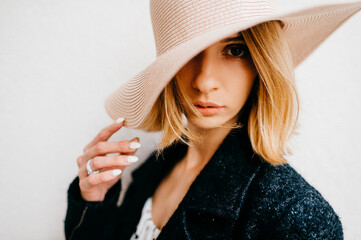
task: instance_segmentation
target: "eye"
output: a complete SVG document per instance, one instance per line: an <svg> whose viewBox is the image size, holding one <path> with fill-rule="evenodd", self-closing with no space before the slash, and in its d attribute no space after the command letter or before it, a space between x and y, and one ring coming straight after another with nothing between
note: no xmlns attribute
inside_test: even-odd
<svg viewBox="0 0 361 240"><path fill-rule="evenodd" d="M228 45L226 48L226 55L230 55L234 57L240 58L244 58L249 56L250 54L248 49L246 45L244 44L234 44L232 45Z"/></svg>

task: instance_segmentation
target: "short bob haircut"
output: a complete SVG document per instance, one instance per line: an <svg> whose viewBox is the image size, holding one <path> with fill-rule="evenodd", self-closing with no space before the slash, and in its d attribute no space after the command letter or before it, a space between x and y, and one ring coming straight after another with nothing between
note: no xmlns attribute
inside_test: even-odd
<svg viewBox="0 0 361 240"><path fill-rule="evenodd" d="M246 124L248 125L248 132L254 152L259 155L266 161L274 166L283 164L287 162L283 155L292 154L286 144L290 137L296 133L296 128L299 112L299 100L295 86L294 67L291 54L281 28L281 22L276 20L262 23L240 32L243 36L258 73L246 102L240 111L238 123L232 126L223 125L218 127L233 128L239 128ZM157 147L158 155L167 147L181 140L189 145L189 139L193 142L202 141L202 137L187 129L182 117L184 113L193 114L199 117L203 117L196 109L184 91L179 86L176 74L163 90L140 128L148 132L163 131L161 139Z"/></svg>

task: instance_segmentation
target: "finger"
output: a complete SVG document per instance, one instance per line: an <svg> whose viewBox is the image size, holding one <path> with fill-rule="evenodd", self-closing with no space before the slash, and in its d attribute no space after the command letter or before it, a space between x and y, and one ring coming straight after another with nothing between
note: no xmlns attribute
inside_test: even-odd
<svg viewBox="0 0 361 240"><path fill-rule="evenodd" d="M132 164L133 163L138 161L138 157L131 155L116 155L114 156L107 156L105 157L101 156L97 156L91 160L91 166L93 170L100 170L104 168L110 168L114 167L115 168L119 168L123 169L123 168Z"/></svg>
<svg viewBox="0 0 361 240"><path fill-rule="evenodd" d="M88 171L86 165L83 166L78 169L78 175L80 180L87 178L89 176ZM94 171L104 172L109 170L118 169L122 170L123 171L125 167L126 166L122 166L106 167L101 169L97 169L97 170L93 168L93 166L92 167ZM90 164L93 165L92 163Z"/></svg>
<svg viewBox="0 0 361 240"><path fill-rule="evenodd" d="M124 155L134 155L138 149L139 148L137 148L132 151L134 152L130 152L122 153ZM136 137L131 140L129 141L135 141L139 143L140 143L140 141L138 137Z"/></svg>
<svg viewBox="0 0 361 240"><path fill-rule="evenodd" d="M100 150L98 151L98 155L97 155L96 149L92 149L93 152L84 152L86 153L82 155L77 158L77 164L79 169L82 165L84 165L90 159L94 158L96 156L103 156L107 154L105 153L100 153L105 151ZM130 142L137 142L139 143L139 139L140 138L136 137L129 141L128 142L128 150L129 151L121 153L124 155L134 155L137 150L139 147L139 145L137 146L130 146ZM119 153L119 149L118 148L117 153ZM110 142L104 142L105 144ZM124 143L125 145L127 144L125 143ZM97 146L98 148L100 147L98 146ZM134 148L131 148L132 147Z"/></svg>
<svg viewBox="0 0 361 240"><path fill-rule="evenodd" d="M127 153L134 153L136 149L137 149L141 146L139 142L135 141L131 141L123 140L125 141L109 142L99 142L88 150L88 151L84 153L84 158L82 159L91 159L95 157L96 156L98 156L111 153L122 153L120 154Z"/></svg>
<svg viewBox="0 0 361 240"><path fill-rule="evenodd" d="M124 125L124 118L119 118L111 124L101 130L93 140L88 144L86 146L84 149L84 153L85 152L90 148L97 144L97 143L102 141L106 141L117 131Z"/></svg>
<svg viewBox="0 0 361 240"><path fill-rule="evenodd" d="M92 187L101 183L104 183L120 176L122 172L122 170L120 169L112 169L114 170L110 170L102 172L96 174L92 174L80 181L79 184L80 184L82 189L87 189L92 188Z"/></svg>

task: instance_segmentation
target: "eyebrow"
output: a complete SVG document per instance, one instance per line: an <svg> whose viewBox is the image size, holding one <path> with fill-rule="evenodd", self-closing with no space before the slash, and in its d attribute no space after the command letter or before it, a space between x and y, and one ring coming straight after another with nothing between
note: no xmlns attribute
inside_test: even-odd
<svg viewBox="0 0 361 240"><path fill-rule="evenodd" d="M231 38L227 38L221 41L222 43L233 42L239 42L244 41L244 39L242 35L239 35L239 36Z"/></svg>

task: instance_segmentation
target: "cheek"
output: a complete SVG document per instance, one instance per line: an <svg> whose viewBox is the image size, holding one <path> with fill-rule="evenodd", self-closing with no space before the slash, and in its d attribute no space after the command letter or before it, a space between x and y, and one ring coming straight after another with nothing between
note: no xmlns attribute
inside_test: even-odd
<svg viewBox="0 0 361 240"><path fill-rule="evenodd" d="M234 107L235 111L239 111L243 106L247 99L251 91L255 79L257 75L257 72L255 68L251 66L246 67L238 68L238 71L234 72L236 73L231 75L232 78L227 87L228 91L228 96L229 96L228 100L230 104Z"/></svg>

